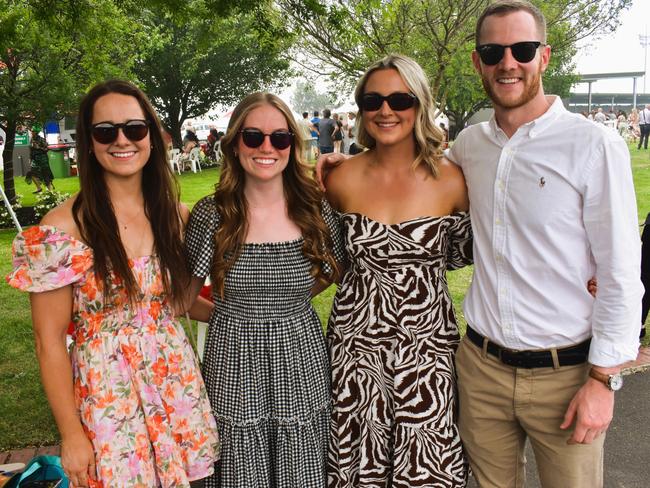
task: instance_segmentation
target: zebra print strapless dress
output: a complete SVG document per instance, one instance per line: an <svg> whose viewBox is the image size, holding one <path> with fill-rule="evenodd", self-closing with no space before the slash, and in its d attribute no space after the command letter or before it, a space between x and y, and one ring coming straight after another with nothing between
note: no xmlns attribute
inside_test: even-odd
<svg viewBox="0 0 650 488"><path fill-rule="evenodd" d="M332 369L333 407L328 465L328 484L330 488L367 487L464 487L467 481L467 466L456 424L456 396L454 354L460 340L451 300L447 287L445 272L471 263L472 241L469 213L456 213L441 217L424 217L392 225L380 223L358 214L341 214L341 224L350 264L336 295L328 329Z"/></svg>

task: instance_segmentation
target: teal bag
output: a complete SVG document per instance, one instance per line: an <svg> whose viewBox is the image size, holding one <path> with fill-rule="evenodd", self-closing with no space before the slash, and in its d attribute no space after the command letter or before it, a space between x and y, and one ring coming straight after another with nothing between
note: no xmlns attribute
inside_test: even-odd
<svg viewBox="0 0 650 488"><path fill-rule="evenodd" d="M43 455L35 457L28 463L23 472L15 475L5 484L3 488L69 488L69 482L64 473L59 456Z"/></svg>

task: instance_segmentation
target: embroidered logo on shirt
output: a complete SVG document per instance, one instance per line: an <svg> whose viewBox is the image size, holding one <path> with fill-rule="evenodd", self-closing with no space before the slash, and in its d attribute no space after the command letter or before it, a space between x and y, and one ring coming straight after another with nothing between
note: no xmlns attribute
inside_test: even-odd
<svg viewBox="0 0 650 488"><path fill-rule="evenodd" d="M543 188L545 186L546 182L544 177L540 177L539 184L540 188Z"/></svg>

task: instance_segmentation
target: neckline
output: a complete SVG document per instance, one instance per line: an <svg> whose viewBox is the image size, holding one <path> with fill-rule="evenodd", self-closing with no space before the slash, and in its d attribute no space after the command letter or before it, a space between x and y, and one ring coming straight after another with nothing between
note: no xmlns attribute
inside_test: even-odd
<svg viewBox="0 0 650 488"><path fill-rule="evenodd" d="M77 243L83 248L88 251L92 253L93 251L91 247L81 240L64 231L60 229L55 226L49 225L43 225L39 224L33 227L38 227L42 229L49 230L53 233L56 233L63 236L72 242ZM155 257L155 254L148 254L150 255L145 255L133 257L127 257L128 262L134 262Z"/></svg>
<svg viewBox="0 0 650 488"><path fill-rule="evenodd" d="M295 244L303 241L303 237L301 235L300 237L293 239L281 241L259 242L246 242L242 245L245 247L254 247L277 246L283 246Z"/></svg>
<svg viewBox="0 0 650 488"><path fill-rule="evenodd" d="M409 219L400 222L394 223L385 223L371 218L364 214L357 212L345 212L341 213L341 216L358 216L369 221L388 227L396 227L416 222L422 220L442 220L458 216L461 217L469 213L466 211L457 211L450 214L439 216L422 216Z"/></svg>

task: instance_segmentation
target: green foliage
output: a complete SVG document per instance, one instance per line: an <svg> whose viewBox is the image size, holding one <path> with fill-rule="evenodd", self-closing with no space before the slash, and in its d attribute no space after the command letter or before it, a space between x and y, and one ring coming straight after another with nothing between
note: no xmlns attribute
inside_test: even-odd
<svg viewBox="0 0 650 488"><path fill-rule="evenodd" d="M370 64L385 55L396 52L408 55L417 60L429 76L433 96L460 127L479 109L489 105L478 76L472 67L470 54L474 47L474 31L477 18L489 0L396 0L389 2L378 0L341 0L337 2L322 1L311 9L299 0L278 0L299 40L294 56L306 68L351 87ZM632 0L533 0L545 14L548 27L548 42L554 47L550 65L544 77L545 92L566 97L575 79L573 59L578 41L589 36L593 38L608 34L618 26L620 14L631 5Z"/></svg>
<svg viewBox="0 0 650 488"><path fill-rule="evenodd" d="M190 18L180 20L174 16L157 12L147 12L143 17L143 21L156 40L154 46L134 67L135 73L161 117L164 126L171 134L177 147L181 144L180 128L186 119L197 117L220 105L232 105L251 92L281 85L283 76L289 68L288 60L283 55L292 39L282 26L278 13L269 7L225 17L214 15L202 0L196 0L190 3L193 14Z"/></svg>
<svg viewBox="0 0 650 488"><path fill-rule="evenodd" d="M59 205L72 196L68 193L65 193L54 190L52 191L44 191L38 194L37 195L37 201L34 207L35 215L39 220L50 210Z"/></svg>
<svg viewBox="0 0 650 488"><path fill-rule="evenodd" d="M305 111L311 113L316 110L320 111L325 108L330 108L334 105L335 101L329 94L318 92L313 83L302 81L298 81L291 100L293 110L301 113Z"/></svg>
<svg viewBox="0 0 650 488"><path fill-rule="evenodd" d="M146 44L146 39L136 19L128 17L114 1L70 0L56 3L46 0L35 0L28 2L0 0L0 108L0 125L6 132L5 160L11 160L15 133L19 126L42 122L75 111L82 93L94 83L108 77L127 76L134 58ZM13 169L10 164L4 173L5 191L11 200L14 196Z"/></svg>

